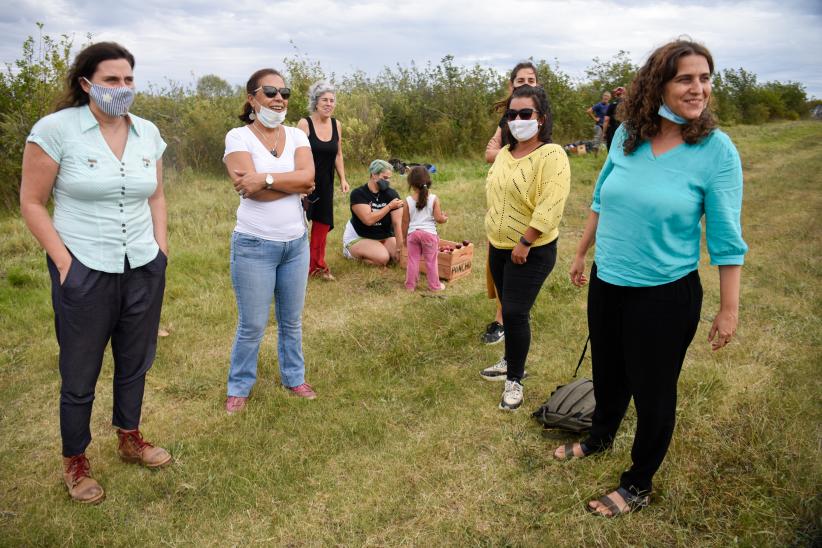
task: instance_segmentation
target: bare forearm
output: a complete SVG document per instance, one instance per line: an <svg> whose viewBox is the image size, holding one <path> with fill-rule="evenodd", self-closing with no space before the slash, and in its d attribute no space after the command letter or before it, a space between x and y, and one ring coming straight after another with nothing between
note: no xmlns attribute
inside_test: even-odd
<svg viewBox="0 0 822 548"><path fill-rule="evenodd" d="M494 135L489 141L486 147L485 155L485 159L487 163L493 163L496 157L501 149L502 145L501 135L501 131L498 127Z"/></svg>
<svg viewBox="0 0 822 548"><path fill-rule="evenodd" d="M244 198L259 201L274 201L292 194L307 194L313 190L314 182L314 172L313 168L309 170L297 170L292 172L273 174L274 182L270 190L265 189L267 173L254 173L246 174L240 177L232 177L236 181L243 179L248 179L253 192L246 192Z"/></svg>
<svg viewBox="0 0 822 548"><path fill-rule="evenodd" d="M290 172L272 174L274 181L272 186L272 190L265 191L265 180L268 173L256 173L255 182L259 183L262 188L258 191L253 193L250 197L255 198L260 194L266 197L273 192L285 195L290 194L310 193L314 183L314 168L309 169L297 170Z"/></svg>
<svg viewBox="0 0 822 548"><path fill-rule="evenodd" d="M315 172L313 166L309 169L296 170L291 172L274 174L274 190L285 193L297 194L302 193L309 193L313 189ZM265 177L263 173L263 182Z"/></svg>
<svg viewBox="0 0 822 548"><path fill-rule="evenodd" d="M402 220L401 225L401 232L403 241L407 241L408 230L410 225L410 215L407 209L403 208Z"/></svg>
<svg viewBox="0 0 822 548"><path fill-rule="evenodd" d="M150 198L148 202L152 218L154 236L155 240L163 253L168 256L167 223L167 207L164 195Z"/></svg>
<svg viewBox="0 0 822 548"><path fill-rule="evenodd" d="M728 344L733 338L737 328L738 320L739 299L741 272L741 265L722 265L718 267L720 280L720 310L716 315L708 335L708 339L713 351L719 350Z"/></svg>
<svg viewBox="0 0 822 548"><path fill-rule="evenodd" d="M344 164L341 146L335 159L335 169L339 177L341 182L346 180L344 168Z"/></svg>
<svg viewBox="0 0 822 548"><path fill-rule="evenodd" d="M737 265L725 265L719 266L720 288L720 310L738 316L741 273L741 266Z"/></svg>
<svg viewBox="0 0 822 548"><path fill-rule="evenodd" d="M598 120L596 116L593 112L593 110L592 108L588 108L586 111L587 115L596 122Z"/></svg>
<svg viewBox="0 0 822 548"><path fill-rule="evenodd" d="M389 205L377 210L362 211L359 207L355 214L366 226L372 226L390 214L392 210Z"/></svg>
<svg viewBox="0 0 822 548"><path fill-rule="evenodd" d="M44 204L34 203L21 203L21 214L28 228L58 268L59 269L70 263L71 257L69 252L59 235L54 228L53 223Z"/></svg>
<svg viewBox="0 0 822 548"><path fill-rule="evenodd" d="M394 231L398 246L401 246L405 239L405 235L403 231L403 208L398 208L391 212L391 218Z"/></svg>
<svg viewBox="0 0 822 548"><path fill-rule="evenodd" d="M598 222L599 214L591 210L586 221L582 237L581 237L576 250L576 256L584 258L590 248L594 244Z"/></svg>

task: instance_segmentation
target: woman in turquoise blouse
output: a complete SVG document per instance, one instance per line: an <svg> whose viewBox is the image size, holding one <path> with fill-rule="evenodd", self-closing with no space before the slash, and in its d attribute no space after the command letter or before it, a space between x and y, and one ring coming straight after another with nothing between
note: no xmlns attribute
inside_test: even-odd
<svg viewBox="0 0 822 548"><path fill-rule="evenodd" d="M30 132L24 152L20 197L22 217L46 252L51 281L61 379L60 412L64 479L73 501L96 504L104 499L104 489L92 478L85 451L91 440L90 421L96 385L106 347L110 339L114 361L113 420L119 440L119 458L154 468L170 463L170 453L143 440L139 427L146 374L154 360L167 261L166 206L162 182L162 155L166 145L154 124L127 112L134 98L133 55L117 43L103 42L91 45L79 53L69 71L66 91L55 112L38 121ZM46 207L50 197L54 200L53 220Z"/></svg>
<svg viewBox="0 0 822 548"><path fill-rule="evenodd" d="M741 264L748 249L741 235L742 168L738 154L729 137L717 128L709 106L714 63L706 47L689 41L676 41L657 48L639 72L623 105L624 113L607 160L596 183L591 210L570 271L571 282L578 286L586 285L585 254L596 240L596 250L588 297L588 314L596 405L592 429L586 441L558 447L553 456L562 460L582 457L609 449L632 397L637 411L637 429L633 444L631 468L622 475L618 489L588 504L588 510L609 517L639 509L649 504L653 477L665 457L674 429L678 379L688 346L694 337L700 317L702 292L698 271L702 219L704 215L711 264L718 266L720 282L720 307L707 337L716 351L731 341L737 326Z"/></svg>

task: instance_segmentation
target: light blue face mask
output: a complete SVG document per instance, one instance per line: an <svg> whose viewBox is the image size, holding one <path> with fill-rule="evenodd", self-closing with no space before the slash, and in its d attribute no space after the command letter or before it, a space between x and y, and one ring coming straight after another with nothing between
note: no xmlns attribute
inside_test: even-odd
<svg viewBox="0 0 822 548"><path fill-rule="evenodd" d="M680 116L675 113L663 102L659 108L658 113L660 116L676 124L680 125L684 125L688 123L688 120Z"/></svg>

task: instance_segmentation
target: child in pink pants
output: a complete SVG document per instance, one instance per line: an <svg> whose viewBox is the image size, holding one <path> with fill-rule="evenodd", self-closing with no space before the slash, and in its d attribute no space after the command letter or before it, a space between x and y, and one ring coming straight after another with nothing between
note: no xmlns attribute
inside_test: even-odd
<svg viewBox="0 0 822 548"><path fill-rule="evenodd" d="M436 229L436 223L445 223L448 218L441 209L439 200L436 195L430 193L431 180L427 169L422 166L416 166L410 172L407 178L411 195L406 198L407 206L403 208L403 230L408 259L405 286L408 291L415 291L419 274L421 257L425 262L428 284L430 291L440 291L446 288L440 281L438 275L437 257L439 240Z"/></svg>

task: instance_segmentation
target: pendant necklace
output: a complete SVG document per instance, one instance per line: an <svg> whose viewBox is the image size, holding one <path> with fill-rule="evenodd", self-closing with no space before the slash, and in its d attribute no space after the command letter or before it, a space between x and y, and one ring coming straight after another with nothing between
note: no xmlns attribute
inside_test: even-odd
<svg viewBox="0 0 822 548"><path fill-rule="evenodd" d="M279 139L279 126L275 131L275 138L273 147L269 147L268 140L264 134L260 130L255 127L256 124L252 122L251 126L253 130L257 133L266 148L269 148L269 152L270 152L273 157L278 158L279 156L276 149Z"/></svg>

